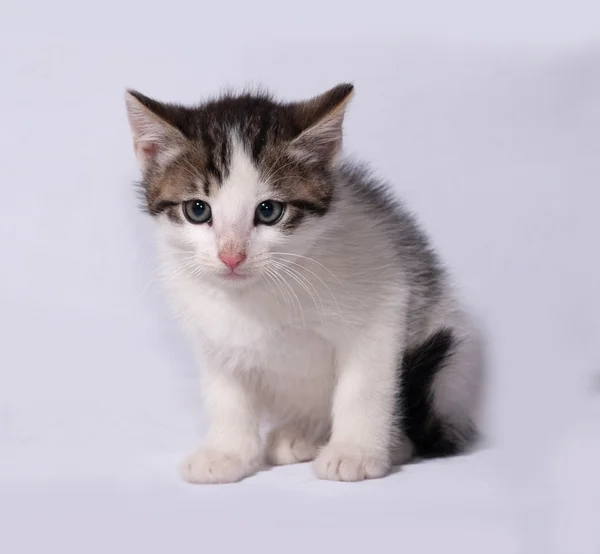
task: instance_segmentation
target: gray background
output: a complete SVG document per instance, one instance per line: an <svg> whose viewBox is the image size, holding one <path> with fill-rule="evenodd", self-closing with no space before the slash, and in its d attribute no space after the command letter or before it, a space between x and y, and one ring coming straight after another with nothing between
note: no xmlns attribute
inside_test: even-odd
<svg viewBox="0 0 600 554"><path fill-rule="evenodd" d="M600 500L596 472L600 458L598 402L588 395L593 371L600 371L600 269L598 204L600 200L600 11L593 2L549 3L422 2L418 5L377 1L361 8L339 2L294 4L257 2L219 7L192 2L157 6L140 3L88 5L72 2L32 5L3 4L0 20L0 181L4 198L0 227L0 551L35 552L52 545L64 552L162 552L180 549L238 549L250 543L267 551L383 549L422 552L519 552L525 541L547 541L542 552L593 552ZM161 99L193 102L228 85L262 84L287 99L307 97L346 79L354 82L357 90L347 118L347 150L370 162L420 216L487 332L491 373L486 423L495 448L464 459L410 467L382 481L352 486L317 482L307 465L265 472L239 485L211 488L180 484L175 471L182 456L199 442L204 426L191 354L166 310L155 276L150 221L138 211L132 181L138 177L123 105L123 89L130 86Z"/></svg>

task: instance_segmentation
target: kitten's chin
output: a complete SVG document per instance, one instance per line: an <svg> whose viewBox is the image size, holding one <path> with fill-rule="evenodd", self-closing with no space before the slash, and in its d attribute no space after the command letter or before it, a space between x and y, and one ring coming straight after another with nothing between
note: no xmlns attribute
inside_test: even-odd
<svg viewBox="0 0 600 554"><path fill-rule="evenodd" d="M244 274L233 273L230 273L220 276L221 280L226 282L235 283L242 283L251 279L252 278L248 275Z"/></svg>
<svg viewBox="0 0 600 554"><path fill-rule="evenodd" d="M199 284L204 284L225 290L240 290L248 288L257 283L260 279L260 274L257 272L229 272L214 270L198 275L191 274L192 279Z"/></svg>
<svg viewBox="0 0 600 554"><path fill-rule="evenodd" d="M258 280L256 275L245 273L228 273L226 274L222 274L214 275L212 279L214 283L215 283L222 288L227 289L240 289L247 288Z"/></svg>

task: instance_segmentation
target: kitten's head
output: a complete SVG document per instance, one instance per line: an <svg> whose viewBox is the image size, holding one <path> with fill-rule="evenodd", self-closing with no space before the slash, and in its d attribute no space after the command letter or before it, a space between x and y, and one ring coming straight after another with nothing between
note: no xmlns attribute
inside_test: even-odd
<svg viewBox="0 0 600 554"><path fill-rule="evenodd" d="M227 95L194 107L161 103L134 91L127 91L126 101L135 152L141 168L145 208L156 220L162 240L180 261L182 270L197 278L208 279L226 286L245 286L266 273L288 256L302 256L320 233L334 195L335 166L341 147L344 110L353 92L353 85L343 84L307 101L292 103L279 103L262 94Z"/></svg>

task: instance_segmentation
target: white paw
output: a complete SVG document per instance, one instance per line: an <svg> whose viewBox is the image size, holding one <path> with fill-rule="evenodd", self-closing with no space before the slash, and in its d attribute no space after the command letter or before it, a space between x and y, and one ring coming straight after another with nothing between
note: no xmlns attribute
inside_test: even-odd
<svg viewBox="0 0 600 554"><path fill-rule="evenodd" d="M292 428L280 428L271 432L268 438L266 448L266 458L268 463L272 465L285 465L306 462L312 460L316 457L318 450L318 446L317 442L304 436L300 431Z"/></svg>
<svg viewBox="0 0 600 554"><path fill-rule="evenodd" d="M238 454L231 452L225 452L206 447L202 447L187 458L181 467L181 473L183 478L188 482L196 484L225 483L231 483L236 482L256 472L260 466L259 459L245 460Z"/></svg>
<svg viewBox="0 0 600 554"><path fill-rule="evenodd" d="M366 479L373 479L382 477L387 474L390 468L389 460L381 455L369 452L355 445L343 443L329 443L320 453L316 459L314 466L317 476L322 479L338 481L360 481Z"/></svg>

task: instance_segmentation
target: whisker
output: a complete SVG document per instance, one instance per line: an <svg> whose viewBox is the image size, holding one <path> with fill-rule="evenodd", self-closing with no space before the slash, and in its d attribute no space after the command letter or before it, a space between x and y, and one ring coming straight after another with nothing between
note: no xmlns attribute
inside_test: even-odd
<svg viewBox="0 0 600 554"><path fill-rule="evenodd" d="M270 283L271 283L276 287L279 292L283 290L281 286L275 278L272 273L270 269L265 268L265 274L269 279ZM292 323L290 307L287 295L283 293L283 298L285 305L286 314L288 317L288 324L290 327ZM276 296L277 302L279 297L278 292L273 289L272 288L275 298Z"/></svg>
<svg viewBox="0 0 600 554"><path fill-rule="evenodd" d="M323 302L317 290L312 283L294 269L285 266L278 262L272 262L279 270L284 272L296 281L309 295L313 301L321 317L322 322L324 322L324 314L325 310ZM318 297L319 303L316 302Z"/></svg>
<svg viewBox="0 0 600 554"><path fill-rule="evenodd" d="M292 299L298 307L298 309L302 322L302 328L306 327L306 321L303 308L302 309L302 304L296 292L290 284L285 278L285 277L276 271L272 273L279 278L281 282L289 292Z"/></svg>
<svg viewBox="0 0 600 554"><path fill-rule="evenodd" d="M328 268L322 263L309 256L303 255L287 252L280 252L278 251L273 253L274 255L283 256L290 256L300 258L311 262L317 265L322 268L326 271L342 286L344 286L338 277Z"/></svg>
<svg viewBox="0 0 600 554"><path fill-rule="evenodd" d="M292 303L293 299L284 285L285 281L282 283L283 279L274 271L267 267L265 269L267 273L271 276L274 282L282 293L286 304L288 316L288 324L291 328L292 324Z"/></svg>

